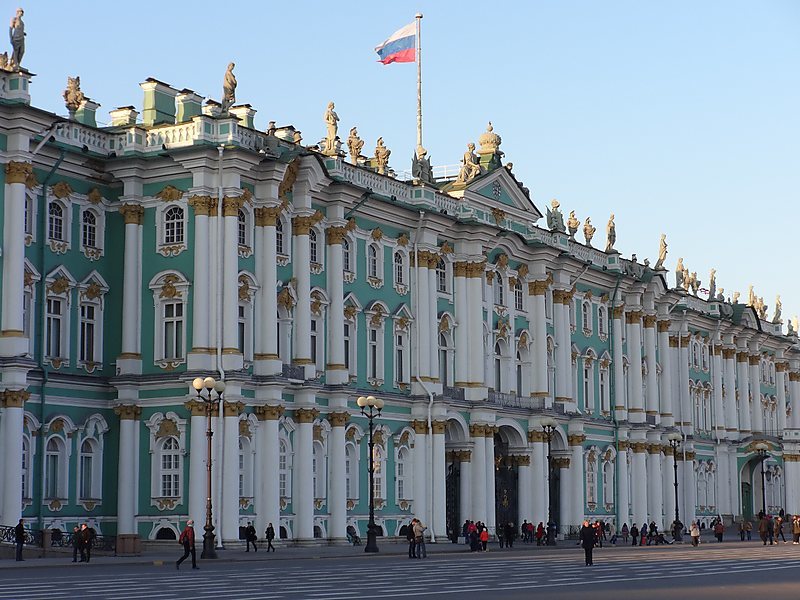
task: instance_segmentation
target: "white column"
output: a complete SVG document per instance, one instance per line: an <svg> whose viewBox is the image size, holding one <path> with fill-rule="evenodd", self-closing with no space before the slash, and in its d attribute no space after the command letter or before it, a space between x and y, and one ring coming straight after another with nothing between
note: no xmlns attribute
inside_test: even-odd
<svg viewBox="0 0 800 600"><path fill-rule="evenodd" d="M21 468L23 452L22 441L22 435L24 427L24 403L31 396L29 392L22 390L5 390L1 396L5 406L2 419L3 474L4 478L2 492L2 517L4 523L16 525L22 514L21 490L22 486L22 472Z"/></svg>
<svg viewBox="0 0 800 600"><path fill-rule="evenodd" d="M536 431L529 431L530 440L533 441L532 470L532 484L529 491L532 495L532 519L535 526L540 522L547 523L548 507L548 485L547 466L546 445L543 441L543 433Z"/></svg>
<svg viewBox="0 0 800 600"><path fill-rule="evenodd" d="M782 435L787 425L786 412L786 370L788 366L786 362L776 362L775 366L776 374L777 416L778 435Z"/></svg>
<svg viewBox="0 0 800 600"><path fill-rule="evenodd" d="M439 258L438 254L432 252L429 257L428 282L428 303L429 307L428 316L427 334L428 354L429 358L428 363L428 375L434 385L439 382L438 339L438 311L437 307L438 301L438 295L436 279L436 268Z"/></svg>
<svg viewBox="0 0 800 600"><path fill-rule="evenodd" d="M570 466L571 459L568 457L560 457L554 460L554 469L559 469L559 493L560 515L553 515L557 522L559 535L563 536L569 533L569 528L572 517L571 505L573 500L571 480L572 481ZM580 498L574 500L580 502Z"/></svg>
<svg viewBox="0 0 800 600"><path fill-rule="evenodd" d="M295 280L296 304L294 308L293 339L293 362L298 365L311 367L310 338L310 321L311 317L310 302L310 256L309 233L312 222L311 217L294 217L292 221L293 247L292 267Z"/></svg>
<svg viewBox="0 0 800 600"><path fill-rule="evenodd" d="M136 504L135 460L136 454L136 438L138 419L141 413L141 408L134 405L122 405L115 408L115 412L119 417L120 432L118 462L118 505L117 534L133 534L137 533L135 522Z"/></svg>
<svg viewBox="0 0 800 600"><path fill-rule="evenodd" d="M722 345L717 343L712 343L711 348L711 355L712 402L714 414L713 423L716 439L722 439L726 436L725 427L725 417L722 392L723 388L723 383L722 383L724 368L722 357Z"/></svg>
<svg viewBox="0 0 800 600"><path fill-rule="evenodd" d="M655 315L645 315L644 320L644 339L646 359L648 368L647 373L647 396L645 400L645 404L646 414L660 420L658 379L657 374L656 337L656 325L657 319Z"/></svg>
<svg viewBox="0 0 800 600"><path fill-rule="evenodd" d="M613 308L612 330L613 342L613 358L614 386L614 397L610 399L615 409L615 413L617 420L625 421L628 417L628 406L626 400L626 389L627 383L624 375L623 354L623 326L622 321L624 314L624 310L622 306Z"/></svg>
<svg viewBox="0 0 800 600"><path fill-rule="evenodd" d="M626 314L627 344L627 352L629 361L628 378L628 399L629 403L628 414L631 423L643 423L645 420L643 399L642 360L641 312L633 311Z"/></svg>
<svg viewBox="0 0 800 600"><path fill-rule="evenodd" d="M428 432L427 421L420 419L411 422L415 432L414 446L412 454L413 458L413 489L414 497L413 510L414 516L421 520L425 524L429 523L428 514L427 458Z"/></svg>
<svg viewBox="0 0 800 600"><path fill-rule="evenodd" d="M631 443L631 448L633 452L631 461L632 477L631 475L632 514L633 522L639 526L647 520L647 495L646 482L648 478L646 465L647 449L647 444L643 441L635 441Z"/></svg>
<svg viewBox="0 0 800 600"><path fill-rule="evenodd" d="M443 540L447 537L446 508L446 491L445 487L446 473L445 437L446 421L435 421L431 424L433 429L432 442L432 474L433 517L429 522L429 527L432 527L434 535L438 538Z"/></svg>
<svg viewBox="0 0 800 600"><path fill-rule="evenodd" d="M185 404L191 413L190 424L189 469L189 518L193 519L197 528L201 530L205 523L205 509L207 489L207 417L205 403L194 400ZM120 421L121 427L125 426L129 421ZM123 452L120 451L120 463L123 461ZM120 476L124 472L121 463L120 465Z"/></svg>
<svg viewBox="0 0 800 600"><path fill-rule="evenodd" d="M469 325L470 330L469 337L469 345L468 349L470 358L469 365L470 370L469 374L471 383L476 383L484 387L484 362L483 305L482 301L483 271L481 263L470 263L470 276L467 280L470 316Z"/></svg>
<svg viewBox="0 0 800 600"><path fill-rule="evenodd" d="M209 239L209 222L210 196L191 196L188 204L194 208L194 259L192 299L193 304L192 335L192 352L207 353L211 351L209 336L209 299L208 292L210 288ZM126 216L126 260L128 252L127 243L128 233L127 214ZM204 522L194 519L197 524Z"/></svg>
<svg viewBox="0 0 800 600"><path fill-rule="evenodd" d="M223 337L222 341L223 363L225 369L236 370L243 368L243 354L239 351L238 334L238 308L239 304L238 293L239 286L238 279L238 214L243 202L241 197L225 197L223 201L223 220L224 236L222 265L223 307L222 315Z"/></svg>
<svg viewBox="0 0 800 600"><path fill-rule="evenodd" d="M221 538L224 542L238 541L239 511L240 513L238 480L239 472L239 415L241 407L238 403L225 401L224 406L224 420L222 474L222 499Z"/></svg>
<svg viewBox="0 0 800 600"><path fill-rule="evenodd" d="M331 425L331 431L328 438L329 490L328 499L328 510L330 515L328 530L328 539L342 539L346 538L347 514L346 479L345 430L349 415L346 411L329 413L328 419Z"/></svg>
<svg viewBox="0 0 800 600"><path fill-rule="evenodd" d="M663 517L664 504L663 493L662 458L661 447L659 443L648 444L647 465L647 477L646 475L647 486L648 522L654 521L660 530L664 528Z"/></svg>
<svg viewBox="0 0 800 600"><path fill-rule="evenodd" d="M616 463L617 491L616 507L617 511L617 530L621 529L622 524L628 523L629 529L632 524L630 521L630 496L628 472L628 460L629 446L628 442L624 440L620 440Z"/></svg>
<svg viewBox="0 0 800 600"><path fill-rule="evenodd" d="M748 364L749 356L746 351L739 351L737 354L737 392L739 423L739 428L742 435L745 437L751 434L751 412L749 372L749 368Z"/></svg>
<svg viewBox="0 0 800 600"><path fill-rule="evenodd" d="M696 504L697 494L694 467L694 451L687 451L685 462L679 464L679 472L682 466L682 474L683 485L679 487L679 492L683 503L684 509L681 513L681 521L688 525L696 518Z"/></svg>
<svg viewBox="0 0 800 600"><path fill-rule="evenodd" d="M800 429L800 372L798 372L796 362L791 365L791 370L789 373L789 381L790 403L792 411L789 421L789 428L794 429Z"/></svg>
<svg viewBox="0 0 800 600"><path fill-rule="evenodd" d="M518 522L514 524L518 529L523 520L531 521L533 517L533 471L531 463L531 454L526 454L518 457Z"/></svg>
<svg viewBox="0 0 800 600"><path fill-rule="evenodd" d="M785 511L789 514L796 514L800 513L800 448L796 443L791 445L790 449L784 448L784 456L783 454L785 476L784 478L786 489L786 502Z"/></svg>
<svg viewBox="0 0 800 600"><path fill-rule="evenodd" d="M663 427L673 427L675 422L673 408L673 380L674 376L672 361L672 351L670 347L671 340L669 333L670 322L667 320L658 321L657 327L658 335L658 349L662 370L660 397L661 409L660 407L661 423Z"/></svg>
<svg viewBox="0 0 800 600"><path fill-rule="evenodd" d="M738 427L736 396L736 363L735 358L736 354L735 349L726 347L723 351L724 375L724 392L723 399L725 414L726 437L729 439L736 439Z"/></svg>
<svg viewBox="0 0 800 600"><path fill-rule="evenodd" d="M742 514L741 499L741 490L738 465L738 455L736 446L732 444L727 447L728 456L727 467L727 480L729 484L732 509L734 515Z"/></svg>
<svg viewBox="0 0 800 600"><path fill-rule="evenodd" d="M24 332L23 315L25 243L25 197L27 176L32 173L31 163L12 161L5 165L5 192L3 210L2 279L2 321L0 334L5 339L0 347L4 355L11 356L25 353L28 341L23 339ZM46 206L39 208L44 214L39 215L39 219L44 220L48 218ZM6 524L17 525L15 520ZM44 244L46 240L38 240L39 244ZM45 278L46 273L40 275Z"/></svg>
<svg viewBox="0 0 800 600"><path fill-rule="evenodd" d="M494 434L496 430L494 426L487 426L485 433L485 455L486 487L486 523L491 536L496 533L496 509L495 500L496 496L495 467Z"/></svg>
<svg viewBox="0 0 800 600"><path fill-rule="evenodd" d="M141 368L140 340L141 322L141 228L144 212L143 207L133 204L124 204L120 209L125 221L125 228L123 266L122 330L121 353L117 363L121 373L138 373ZM195 290L194 296L198 295Z"/></svg>
<svg viewBox="0 0 800 600"><path fill-rule="evenodd" d="M665 457L662 464L662 487L664 507L664 525L667 529L675 518L675 507L674 484L675 477L674 464L675 457L671 446L667 444L665 447Z"/></svg>
<svg viewBox="0 0 800 600"><path fill-rule="evenodd" d="M327 269L326 278L330 304L327 314L327 340L326 383L331 384L344 384L348 382L349 378L348 370L345 366L344 345L344 326L343 255L342 242L347 230L343 227L329 227L326 233L327 251Z"/></svg>
<svg viewBox="0 0 800 600"><path fill-rule="evenodd" d="M471 518L476 521L487 522L486 500L487 496L486 471L485 467L486 457L486 448L484 431L486 426L481 424L472 424L469 431L473 441L473 448L471 466L472 492L472 514Z"/></svg>
<svg viewBox="0 0 800 600"><path fill-rule="evenodd" d="M546 292L548 285L547 281L531 281L529 285L529 296L533 334L533 395L537 397L548 397L547 340L545 302Z"/></svg>
<svg viewBox="0 0 800 600"><path fill-rule="evenodd" d="M280 451L278 426L280 417L283 412L283 407L274 405L256 407L256 413L259 419L259 450L263 472L262 483L256 498L256 509L259 515L257 534L263 536L268 524L272 522L277 538L280 525L279 457Z"/></svg>
<svg viewBox="0 0 800 600"><path fill-rule="evenodd" d="M715 479L717 512L720 514L735 514L731 507L730 488L726 475L729 471L728 464L728 455L726 446L722 444L718 444L715 448L715 457L717 468Z"/></svg>
<svg viewBox="0 0 800 600"><path fill-rule="evenodd" d="M313 540L314 510L313 474L313 423L317 413L314 409L308 408L295 409L295 419L297 423L294 440L293 485L292 506L295 514L294 529L295 540ZM310 400L314 400L313 391Z"/></svg>
<svg viewBox="0 0 800 600"><path fill-rule="evenodd" d="M278 352L277 293L276 230L276 224L281 212L281 207L265 207L256 209L256 215L257 231L262 229L261 242L256 237L256 262L260 267L261 287L256 296L256 309L258 317L255 322L259 330L259 347L254 357L254 372L259 375L267 375L281 373L282 366ZM272 524L277 528L277 523Z"/></svg>
<svg viewBox="0 0 800 600"><path fill-rule="evenodd" d="M753 433L763 433L764 429L764 424L763 411L761 397L760 363L761 357L757 354L751 354L749 357L749 378L751 393L751 424Z"/></svg>
<svg viewBox="0 0 800 600"><path fill-rule="evenodd" d="M416 314L415 327L417 336L417 351L419 355L418 367L419 371L418 376L425 382L429 376L431 359L430 350L430 333L429 329L430 313L436 308L430 306L429 302L428 251L420 250L415 258L415 266L417 293L412 296L414 300L418 299L419 303L416 307Z"/></svg>
<svg viewBox="0 0 800 600"><path fill-rule="evenodd" d="M457 525L460 527L464 520L468 519L473 520L472 493L473 495L472 478L472 452L468 450L457 452L460 462L460 492L459 496L460 502L460 521Z"/></svg>
<svg viewBox="0 0 800 600"><path fill-rule="evenodd" d="M462 387L471 380L468 360L469 356L469 322L470 318L469 311L469 301L467 290L467 280L466 276L468 263L464 262L457 262L454 266L454 297L456 325L455 330L455 374L454 379L455 387ZM470 517L463 515L465 519Z"/></svg>
<svg viewBox="0 0 800 600"><path fill-rule="evenodd" d="M555 399L556 403L568 404L572 401L571 390L571 380L572 376L569 311L569 293L563 290L553 290L553 318L556 341L555 357L556 361L555 374Z"/></svg>
<svg viewBox="0 0 800 600"><path fill-rule="evenodd" d="M582 523L585 513L585 495L584 490L585 476L583 455L584 451L582 443L586 437L583 434L571 435L569 440L571 453L570 478L570 482L572 491L571 516L569 524L577 527ZM598 470L596 477L601 475Z"/></svg>
<svg viewBox="0 0 800 600"><path fill-rule="evenodd" d="M688 346L690 339L689 335L679 335L678 370L679 391L678 395L680 406L679 424L684 434L689 435L693 434L693 414L689 390L689 350Z"/></svg>

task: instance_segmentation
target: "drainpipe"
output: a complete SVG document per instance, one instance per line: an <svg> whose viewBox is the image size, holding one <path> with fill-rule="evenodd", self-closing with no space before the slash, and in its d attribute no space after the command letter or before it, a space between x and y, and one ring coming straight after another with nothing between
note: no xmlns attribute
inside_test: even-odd
<svg viewBox="0 0 800 600"><path fill-rule="evenodd" d="M48 220L46 197L46 187L65 157L66 150L61 148L59 157L42 182L38 203L42 210L39 242L40 258L39 262L40 276L40 300L37 308L40 326L40 336L38 352L38 362L42 372L39 413L40 427L38 444L39 450L36 462L37 463L40 482L39 490L40 498L36 501L37 507L37 518L40 528L43 528L42 503L44 496L45 477L44 468L45 440L44 432L45 420L46 388L49 377L49 370L45 363L46 323L46 313L45 309L46 299L46 240ZM45 133L43 139L32 152L32 156L39 152L57 126L53 125L51 129Z"/></svg>
<svg viewBox="0 0 800 600"><path fill-rule="evenodd" d="M221 143L217 148L218 152L217 221L216 225L217 235L215 270L214 277L215 295L217 300L216 321L216 358L220 381L225 381L225 373L222 361L223 309L223 290L221 282L221 262L224 250L223 205L224 198L223 177L223 159L224 147ZM217 470L219 475L218 496L217 505L219 509L217 513L217 530L220 533L216 536L217 548L224 548L222 537L222 515L225 508L222 503L223 499L222 488L223 477L222 468ZM224 450L224 407L220 401L218 416L219 462L224 469L224 462L222 458ZM219 395L219 400L223 399Z"/></svg>
<svg viewBox="0 0 800 600"><path fill-rule="evenodd" d="M427 423L430 439L427 459L428 469L431 474L431 484L433 484L433 453L432 410L434 399L434 393L419 376L420 364L420 353L417 349L416 356L416 362L417 368L414 378L427 394L429 398L427 410ZM415 287L416 301L418 307L420 303L419 292L419 285L420 271L418 261L418 243L420 232L424 223L425 215L424 211L419 211L419 219L417 228L415 234L413 251L414 255L417 283ZM430 491L429 514L429 527L431 538L431 543L436 543L433 520L434 512L433 485L430 485ZM419 345L419 335L417 335L417 342ZM419 322L417 326L419 331Z"/></svg>

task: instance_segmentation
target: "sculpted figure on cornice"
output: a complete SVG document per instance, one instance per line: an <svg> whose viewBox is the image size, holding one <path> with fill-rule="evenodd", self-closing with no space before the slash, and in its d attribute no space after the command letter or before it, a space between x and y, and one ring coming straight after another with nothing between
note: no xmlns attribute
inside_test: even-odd
<svg viewBox="0 0 800 600"><path fill-rule="evenodd" d="M662 233L660 238L658 259L655 265L655 270L658 270L662 268L667 255L667 251L666 234Z"/></svg>
<svg viewBox="0 0 800 600"><path fill-rule="evenodd" d="M567 221L567 226L570 238L573 241L575 241L575 235L577 232L580 225L580 220L576 217L574 209L569 214Z"/></svg>
<svg viewBox="0 0 800 600"><path fill-rule="evenodd" d="M615 214L611 213L607 226L607 242L605 250L606 254L614 251L614 245L616 241L616 231L614 219L614 215Z"/></svg>
<svg viewBox="0 0 800 600"><path fill-rule="evenodd" d="M379 137L375 149L375 160L377 168L377 172L380 174L385 174L388 164L389 157L391 153L389 149L385 147L384 142L382 137Z"/></svg>
<svg viewBox="0 0 800 600"><path fill-rule="evenodd" d="M562 233L567 232L564 223L563 216L560 210L560 204L555 198L551 202L551 208L546 209L546 217L548 229L551 231L557 231Z"/></svg>
<svg viewBox="0 0 800 600"><path fill-rule="evenodd" d="M433 178L432 169L429 158L427 156L427 151L423 146L419 145L412 161L412 177L417 180L427 183L433 183Z"/></svg>
<svg viewBox="0 0 800 600"><path fill-rule="evenodd" d="M457 183L467 183L471 181L480 174L481 167L475 154L475 144L471 142L468 145L467 150L464 154L462 160L462 165L457 179Z"/></svg>
<svg viewBox="0 0 800 600"><path fill-rule="evenodd" d="M65 101L65 105L71 117L72 118L77 110L85 99L85 96L80 88L80 76L72 77L67 76L67 85L63 93L63 97Z"/></svg>
<svg viewBox="0 0 800 600"><path fill-rule="evenodd" d="M236 99L235 94L237 85L237 81L233 71L235 63L231 62L228 66L224 77L223 86L222 114L226 114L232 105L235 103Z"/></svg>
<svg viewBox="0 0 800 600"><path fill-rule="evenodd" d="M775 312L772 321L775 324L782 323L782 304L780 295L777 294L775 304Z"/></svg>
<svg viewBox="0 0 800 600"><path fill-rule="evenodd" d="M583 231L586 245L591 247L591 241L596 231L596 227L591 224L591 218L587 217L583 227Z"/></svg>
<svg viewBox="0 0 800 600"><path fill-rule="evenodd" d="M326 131L325 146L323 150L325 154L335 156L337 152L338 126L339 118L337 114L334 110L334 102L330 101L328 104L324 119L326 126Z"/></svg>
<svg viewBox="0 0 800 600"><path fill-rule="evenodd" d="M347 144L351 159L351 163L355 165L358 164L358 158L364 145L364 141L358 136L357 127L353 127L350 131Z"/></svg>
<svg viewBox="0 0 800 600"><path fill-rule="evenodd" d="M9 36L12 48L12 53L8 65L11 70L17 71L21 70L21 64L25 49L25 36L26 36L24 23L22 19L24 12L22 8L18 8L14 16L11 20L9 30Z"/></svg>
<svg viewBox="0 0 800 600"><path fill-rule="evenodd" d="M708 291L709 300L714 300L716 296L716 270L712 268L710 272L709 281Z"/></svg>

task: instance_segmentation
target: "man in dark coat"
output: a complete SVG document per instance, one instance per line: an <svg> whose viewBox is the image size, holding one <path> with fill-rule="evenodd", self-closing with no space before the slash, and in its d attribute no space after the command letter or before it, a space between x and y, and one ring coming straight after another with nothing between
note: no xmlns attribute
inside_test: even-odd
<svg viewBox="0 0 800 600"><path fill-rule="evenodd" d="M85 562L85 555L80 527L76 525L73 529L72 540L73 554L73 558L72 562L78 562L77 559L78 553L80 553L80 562Z"/></svg>
<svg viewBox="0 0 800 600"><path fill-rule="evenodd" d="M81 527L81 543L83 548L81 553L82 557L82 561L87 562L90 562L91 554L91 550L93 546L96 535L95 530L84 523ZM84 552L85 554L85 561L83 560Z"/></svg>
<svg viewBox="0 0 800 600"><path fill-rule="evenodd" d="M251 543L255 552L257 552L257 541L257 537L256 530L252 523L253 522L248 522L248 525L245 530L246 548L246 552L249 552Z"/></svg>
<svg viewBox="0 0 800 600"><path fill-rule="evenodd" d="M594 527L590 526L588 521L584 521L580 533L580 540L585 552L585 563L587 567L593 565L593 560L592 556L596 538L596 532Z"/></svg>
<svg viewBox="0 0 800 600"><path fill-rule="evenodd" d="M268 542L267 550L269 553L270 549L274 552L275 548L272 543L272 541L275 537L275 531L273 527L272 523L269 523L267 528L265 532L265 536Z"/></svg>
<svg viewBox="0 0 800 600"><path fill-rule="evenodd" d="M184 553L180 559L176 561L176 570L180 569L180 564L188 557L191 555L192 561L192 568L197 570L196 559L195 540L194 521L190 519L181 534L178 541L183 545Z"/></svg>
<svg viewBox="0 0 800 600"><path fill-rule="evenodd" d="M416 519L412 519L412 520L407 526L406 538L409 545L408 548L408 557L411 559L416 558L416 548L414 530L414 526Z"/></svg>
<svg viewBox="0 0 800 600"><path fill-rule="evenodd" d="M23 547L25 540L25 533L24 522L21 518L18 523L14 528L16 551L16 561L23 561L22 555Z"/></svg>

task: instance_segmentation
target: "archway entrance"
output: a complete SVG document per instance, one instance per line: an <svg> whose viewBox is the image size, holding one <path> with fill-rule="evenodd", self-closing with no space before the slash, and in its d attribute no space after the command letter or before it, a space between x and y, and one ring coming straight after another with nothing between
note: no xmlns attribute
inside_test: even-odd
<svg viewBox="0 0 800 600"><path fill-rule="evenodd" d="M519 479L518 464L515 456L510 453L508 442L503 440L502 436L498 432L494 437L495 465L495 506L496 526L499 531L509 522L515 529L519 521L518 517L519 513L518 479Z"/></svg>
<svg viewBox="0 0 800 600"><path fill-rule="evenodd" d="M445 432L446 464L445 499L445 514L447 535L451 538L460 534L462 520L473 517L467 514L462 514L463 500L461 486L461 460L469 460L470 453L467 449L469 442L466 428L457 420L452 418L448 420Z"/></svg>

